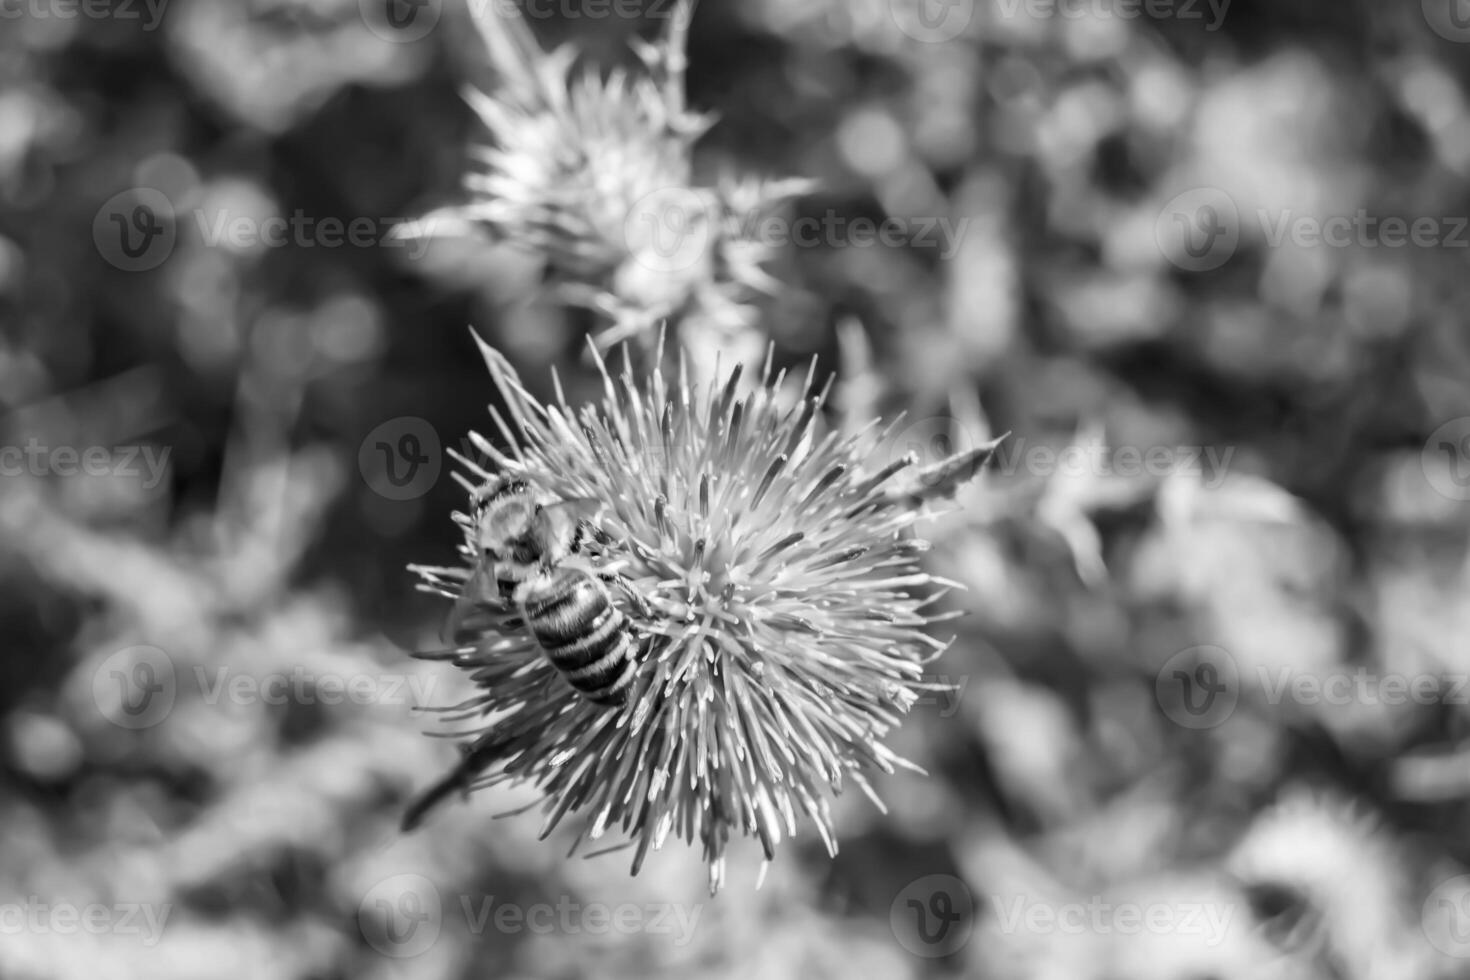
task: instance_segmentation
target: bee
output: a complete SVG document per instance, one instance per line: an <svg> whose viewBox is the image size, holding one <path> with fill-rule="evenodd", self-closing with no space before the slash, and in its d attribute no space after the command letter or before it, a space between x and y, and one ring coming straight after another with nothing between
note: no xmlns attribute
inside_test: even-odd
<svg viewBox="0 0 1470 980"><path fill-rule="evenodd" d="M605 540L591 522L603 504L592 498L560 498L543 494L524 479L500 475L475 490L472 496L473 545L478 551L475 567L452 611L448 631L457 643L467 617L478 608L512 602L547 660L575 690L592 703L613 708L624 703L636 672L638 641L626 616L615 604L606 582L624 583L611 567L599 570L583 559L584 548L593 540Z"/></svg>

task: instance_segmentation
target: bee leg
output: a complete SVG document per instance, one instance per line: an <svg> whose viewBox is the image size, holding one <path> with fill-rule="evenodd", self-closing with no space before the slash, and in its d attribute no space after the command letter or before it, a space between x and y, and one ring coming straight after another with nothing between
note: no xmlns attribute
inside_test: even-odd
<svg viewBox="0 0 1470 980"><path fill-rule="evenodd" d="M606 531L595 523L588 521L583 521L582 525L590 535L595 543L604 548L612 544L614 541L613 537Z"/></svg>
<svg viewBox="0 0 1470 980"><path fill-rule="evenodd" d="M601 576L606 583L617 588L631 600L640 614L646 617L651 615L651 608L641 593L636 590L628 579L618 572L607 572L605 569Z"/></svg>
<svg viewBox="0 0 1470 980"><path fill-rule="evenodd" d="M642 595L632 585L622 572L631 562L626 559L620 559L602 566L596 570L596 574L605 584L617 588L631 600L641 614L647 616L650 612L650 607Z"/></svg>
<svg viewBox="0 0 1470 980"><path fill-rule="evenodd" d="M448 796L458 791L462 799L468 799L471 784L476 777L493 763L504 750L503 741L487 734L470 745L460 744L461 760L451 771L415 798L405 812L400 825L401 832L408 833L420 825L425 816Z"/></svg>
<svg viewBox="0 0 1470 980"><path fill-rule="evenodd" d="M468 784L459 766L415 798L406 810L401 821L400 828L401 833L409 833L418 827L426 815L457 788L461 788Z"/></svg>
<svg viewBox="0 0 1470 980"><path fill-rule="evenodd" d="M631 563L628 559L620 559L601 566L595 566L581 557L568 559L561 564L565 568L576 568L590 577L595 577L608 586L616 588L628 597L643 616L651 613L650 607L643 597L620 572Z"/></svg>

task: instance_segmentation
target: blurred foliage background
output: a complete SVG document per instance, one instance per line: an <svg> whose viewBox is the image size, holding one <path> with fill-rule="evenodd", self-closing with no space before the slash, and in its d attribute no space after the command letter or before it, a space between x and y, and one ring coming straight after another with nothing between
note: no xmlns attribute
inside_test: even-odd
<svg viewBox="0 0 1470 980"><path fill-rule="evenodd" d="M690 104L721 116L699 148L699 169L816 179L791 217L967 222L948 247L861 245L838 237L779 250L764 325L781 364L822 356L847 415L907 413L920 449L1012 432L1000 460L932 530L934 571L964 584L954 646L932 668L956 688L916 708L896 743L931 774L880 777L886 817L861 798L841 798L837 860L811 838L786 847L757 891L758 849L734 850L729 887L710 900L697 857L672 846L631 879L622 857L564 861L564 841L535 842L538 816L489 817L535 801L527 792L481 793L406 839L395 833L403 802L455 758L414 705L455 703L465 680L404 652L434 644L444 607L413 589L406 562L450 562L462 498L442 454L486 420L489 387L465 324L507 351L544 394L551 364L587 396L586 318L535 300L539 263L509 243L386 240L391 226L460 200L468 146L480 135L460 87L494 84L462 4L421 4L417 29L394 30L369 0L186 0L88 4L30 0L0 6L0 446L0 606L6 650L0 661L0 973L7 977L643 976L1120 978L1431 978L1463 975L1470 937L1465 674L1469 671L1465 463L1470 402L1467 251L1470 37L1451 4L1295 0L1157 3L881 0L702 0L690 35ZM599 62L631 64L626 40L658 32L671 4L536 4L543 39L578 41ZM498 928L473 914L487 895L498 905L674 906L699 918L687 936L656 928ZM1276 220L1359 214L1436 220L1434 244L1276 242ZM1238 242L1208 269L1169 246L1179 194L1202 189L1237 208ZM1229 716L1194 725L1165 688L1203 644L1234 670ZM1440 698L1281 698L1280 678L1430 677ZM1106 914L1080 929L1015 924L1020 906L1164 909L1168 925L1131 931ZM381 917L439 901L432 942L403 945ZM404 491L378 443L423 449L422 479ZM275 217L304 230L274 244L220 230ZM163 196L173 218L129 229L142 189ZM130 715L129 684L166 685L167 704ZM1113 452L1162 448L1170 464L1126 473ZM34 908L108 908L94 931ZM1221 932L1182 924L1191 908L1225 915ZM1045 454L1107 445L1080 469Z"/></svg>

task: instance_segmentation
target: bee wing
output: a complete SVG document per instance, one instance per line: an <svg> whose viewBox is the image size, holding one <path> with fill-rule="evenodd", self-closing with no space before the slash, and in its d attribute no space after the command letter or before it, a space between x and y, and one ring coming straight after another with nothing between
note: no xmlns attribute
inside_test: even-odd
<svg viewBox="0 0 1470 980"><path fill-rule="evenodd" d="M562 498L543 506L538 519L542 522L546 540L553 541L563 541L580 521L593 522L605 505L605 501L590 497L577 497L575 498Z"/></svg>
<svg viewBox="0 0 1470 980"><path fill-rule="evenodd" d="M594 519L606 505L605 501L600 498L592 497L573 497L571 498L561 498L544 506L543 512L553 512L564 513L579 519Z"/></svg>
<svg viewBox="0 0 1470 980"><path fill-rule="evenodd" d="M483 561L476 564L470 578L466 580L452 607L442 634L447 642L457 644L465 634L476 629L469 621L475 614L500 605L499 587L492 563Z"/></svg>

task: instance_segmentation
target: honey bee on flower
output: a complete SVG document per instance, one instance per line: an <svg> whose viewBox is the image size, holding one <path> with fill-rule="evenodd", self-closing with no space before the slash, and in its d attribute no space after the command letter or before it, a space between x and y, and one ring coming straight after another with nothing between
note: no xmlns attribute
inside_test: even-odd
<svg viewBox="0 0 1470 980"><path fill-rule="evenodd" d="M495 419L504 447L473 435L485 466L465 461L474 514L461 515L463 567L416 567L427 587L456 601L451 649L432 655L472 672L478 693L452 710L456 719L482 724L465 732L464 760L410 810L410 826L450 793L513 780L529 780L544 794L545 835L568 817L578 819L577 843L616 830L634 849L633 870L671 835L701 844L714 888L724 879L724 851L733 835L758 837L769 861L781 839L810 824L834 852L830 799L850 784L874 796L866 773L905 764L882 741L924 690L923 665L947 646L927 632L947 583L928 575L918 561L927 544L911 532L928 499L954 489L958 475L989 457L991 445L943 462L941 479L918 473L910 455L869 467L865 437L823 431L824 389L815 389L815 364L799 403L782 400L783 372L773 377L769 356L754 391L740 397L741 365L724 372L721 384L701 389L656 367L641 386L627 365L616 374L597 356L606 395L598 406L540 405L502 355L481 342L481 350L508 409ZM616 668L619 696L601 703L569 679L546 645L586 640L586 634L539 632L525 585L575 559L586 606L637 645L603 665ZM563 524L554 537L537 528L550 507ZM560 502L575 502L582 511L575 524ZM558 549L549 563L539 561L548 541ZM518 515L512 521L501 502L513 498ZM592 643L608 659L614 648L600 639Z"/></svg>

